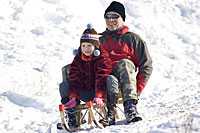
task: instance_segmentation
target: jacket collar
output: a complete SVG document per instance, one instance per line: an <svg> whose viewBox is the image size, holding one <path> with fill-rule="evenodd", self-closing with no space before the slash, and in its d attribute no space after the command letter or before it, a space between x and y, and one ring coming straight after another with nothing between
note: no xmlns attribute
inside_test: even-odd
<svg viewBox="0 0 200 133"><path fill-rule="evenodd" d="M93 54L89 57L82 53L81 52L81 56L82 60L86 61L90 61L92 59L93 55Z"/></svg>
<svg viewBox="0 0 200 133"><path fill-rule="evenodd" d="M129 29L127 26L124 26L120 27L121 28L114 30L116 31L111 31L107 29L105 29L107 30L100 34L101 35L106 35L104 34L112 35L113 34L117 36L120 36L127 32Z"/></svg>

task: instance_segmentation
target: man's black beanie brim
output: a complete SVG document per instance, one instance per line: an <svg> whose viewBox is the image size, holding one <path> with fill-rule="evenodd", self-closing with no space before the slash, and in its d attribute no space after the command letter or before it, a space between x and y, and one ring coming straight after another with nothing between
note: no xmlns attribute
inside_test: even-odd
<svg viewBox="0 0 200 133"><path fill-rule="evenodd" d="M113 1L108 7L105 11L104 17L106 13L111 11L118 12L116 13L120 14L121 18L122 16L123 21L125 21L125 16L126 18L125 14L125 10L124 5L116 1Z"/></svg>

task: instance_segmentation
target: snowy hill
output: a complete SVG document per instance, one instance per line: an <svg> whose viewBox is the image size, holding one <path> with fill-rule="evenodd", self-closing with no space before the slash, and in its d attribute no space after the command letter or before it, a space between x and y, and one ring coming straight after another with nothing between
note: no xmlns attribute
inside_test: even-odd
<svg viewBox="0 0 200 133"><path fill-rule="evenodd" d="M60 115L58 109L60 102L60 97L58 89L58 85L62 81L61 72L61 68L73 60L72 50L79 47L79 39L87 24L91 22L98 32L104 31L106 27L103 16L105 10L112 0L83 0L85 1L72 0L0 0L0 101L0 132L17 133L33 133L37 132L44 133L56 132L56 123L60 121ZM143 117L143 121L133 124L126 125L121 122L124 118L122 112L120 115L121 119L116 126L107 127L103 129L94 128L78 131L81 132L142 132L160 132L164 133L179 132L200 132L200 38L200 0L167 0L137 0L133 1L129 0L120 0L126 7L126 25L130 27L130 30L138 34L147 42L149 50L153 60L153 73L149 81L140 98L138 106L138 110Z"/></svg>

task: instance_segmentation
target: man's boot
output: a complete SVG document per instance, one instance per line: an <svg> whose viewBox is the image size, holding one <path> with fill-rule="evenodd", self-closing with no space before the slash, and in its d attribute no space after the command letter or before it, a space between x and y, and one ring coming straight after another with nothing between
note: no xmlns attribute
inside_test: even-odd
<svg viewBox="0 0 200 133"><path fill-rule="evenodd" d="M107 95L107 114L105 118L99 121L104 127L106 126L115 125L115 120L116 110L116 106L118 99L119 95L118 93L114 93L108 92Z"/></svg>
<svg viewBox="0 0 200 133"><path fill-rule="evenodd" d="M141 121L142 119L139 115L138 117L137 107L136 109L137 100L131 99L124 102L124 106L125 116L128 124L129 123L134 122Z"/></svg>
<svg viewBox="0 0 200 133"><path fill-rule="evenodd" d="M113 75L109 75L106 80L107 88L107 102L106 100L107 108L107 114L105 118L99 121L103 126L107 126L114 125L115 123L116 106L118 100L119 94L118 83L118 79Z"/></svg>

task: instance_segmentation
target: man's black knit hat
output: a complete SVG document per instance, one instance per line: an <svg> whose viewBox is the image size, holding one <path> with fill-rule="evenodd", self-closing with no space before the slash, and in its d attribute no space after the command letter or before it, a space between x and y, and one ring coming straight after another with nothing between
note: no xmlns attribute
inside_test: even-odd
<svg viewBox="0 0 200 133"><path fill-rule="evenodd" d="M104 17L105 16L107 12L112 11L116 12L121 15L122 18L124 22L125 20L125 16L126 18L124 5L119 2L115 1L113 1L108 7L105 11Z"/></svg>

